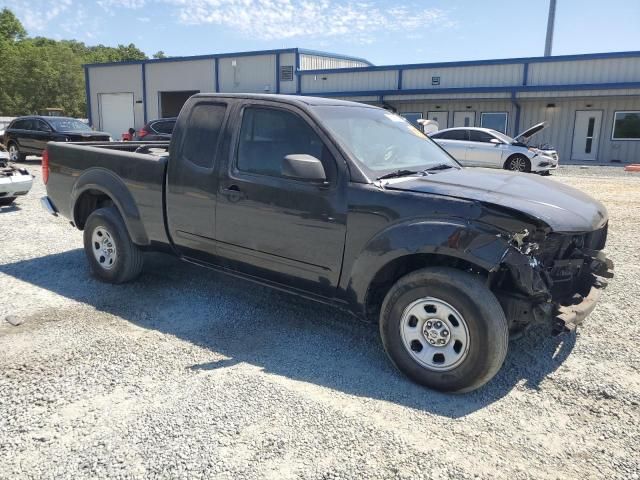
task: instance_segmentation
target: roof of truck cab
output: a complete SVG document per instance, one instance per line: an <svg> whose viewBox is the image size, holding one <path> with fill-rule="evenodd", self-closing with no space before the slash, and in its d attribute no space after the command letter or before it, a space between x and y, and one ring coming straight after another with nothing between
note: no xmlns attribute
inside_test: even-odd
<svg viewBox="0 0 640 480"><path fill-rule="evenodd" d="M277 102L293 104L302 104L310 106L341 106L379 108L377 107L356 102L320 97L279 94L264 94L242 93L200 93L193 96L201 98L238 98L275 101Z"/></svg>

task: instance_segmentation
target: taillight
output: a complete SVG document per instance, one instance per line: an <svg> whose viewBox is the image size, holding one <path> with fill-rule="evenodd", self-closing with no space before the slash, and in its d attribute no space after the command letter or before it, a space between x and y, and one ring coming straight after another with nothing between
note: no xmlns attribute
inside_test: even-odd
<svg viewBox="0 0 640 480"><path fill-rule="evenodd" d="M150 133L143 128L138 131L138 137L142 138Z"/></svg>
<svg viewBox="0 0 640 480"><path fill-rule="evenodd" d="M49 156L48 151L49 150L45 149L42 154L42 175L43 183L46 185L48 181L49 175Z"/></svg>

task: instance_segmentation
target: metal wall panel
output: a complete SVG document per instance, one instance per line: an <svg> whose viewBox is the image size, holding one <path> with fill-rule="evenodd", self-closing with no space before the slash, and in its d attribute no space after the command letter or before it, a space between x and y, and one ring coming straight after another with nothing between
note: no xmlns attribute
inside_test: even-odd
<svg viewBox="0 0 640 480"><path fill-rule="evenodd" d="M300 54L300 69L303 70L331 69L348 68L369 66L368 64L361 61L345 59L333 57L307 54Z"/></svg>
<svg viewBox="0 0 640 480"><path fill-rule="evenodd" d="M141 128L144 124L144 117L142 75L142 67L139 63L130 65L120 65L104 67L88 67L89 86L90 86L91 117L90 122L94 127L99 128L99 120L100 116L98 95L104 93L133 93L134 99L134 123L133 128Z"/></svg>
<svg viewBox="0 0 640 480"><path fill-rule="evenodd" d="M275 93L276 89L276 78L275 74L276 62L275 54L263 55L231 57L219 58L219 84L221 92L242 93ZM235 67L232 65L235 61Z"/></svg>
<svg viewBox="0 0 640 480"><path fill-rule="evenodd" d="M561 163L570 160L573 140L575 117L576 110L601 110L603 113L597 161L602 162L609 162L613 160L619 160L625 162L637 162L640 157L640 141L615 141L611 140L615 110L640 110L640 97L622 97L567 99L521 100L522 118L521 123L523 127L544 121L550 121L550 127L534 137L533 143L549 143L559 151ZM555 107L548 107L551 103Z"/></svg>
<svg viewBox="0 0 640 480"><path fill-rule="evenodd" d="M408 69L403 71L402 89L438 88L452 88L498 86L513 86L522 84L523 64L507 64L505 65L489 65L445 68ZM432 85L432 77L439 77L439 85Z"/></svg>
<svg viewBox="0 0 640 480"><path fill-rule="evenodd" d="M636 82L640 80L640 58L614 58L608 59L553 62L533 63L529 64L528 85L556 85L624 82Z"/></svg>
<svg viewBox="0 0 640 480"><path fill-rule="evenodd" d="M295 94L296 92L297 76L295 72L295 53L288 53L284 54L280 54L280 66L292 66L294 71L293 81L280 81L280 93L287 94Z"/></svg>
<svg viewBox="0 0 640 480"><path fill-rule="evenodd" d="M198 90L203 93L215 91L215 63L213 59L205 60L157 63L150 63L146 65L146 87L147 117L149 121L159 117L159 92L189 90Z"/></svg>
<svg viewBox="0 0 640 480"><path fill-rule="evenodd" d="M392 90L397 88L398 76L397 71L366 71L368 72L334 73L301 76L302 84L302 93L340 92L378 90Z"/></svg>

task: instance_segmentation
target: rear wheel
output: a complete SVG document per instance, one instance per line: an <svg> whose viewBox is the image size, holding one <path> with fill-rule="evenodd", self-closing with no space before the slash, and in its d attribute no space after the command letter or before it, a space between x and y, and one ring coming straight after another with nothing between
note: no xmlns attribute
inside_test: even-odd
<svg viewBox="0 0 640 480"><path fill-rule="evenodd" d="M129 235L124 222L118 211L114 206L95 210L89 217L86 222L83 236L85 253L93 273L102 280L111 283L123 283L135 279L141 272L143 265L143 253L132 241Z"/></svg>
<svg viewBox="0 0 640 480"><path fill-rule="evenodd" d="M19 148L17 144L14 142L10 142L8 146L9 157L11 161L15 162L19 161L23 161L26 160L26 154L21 153Z"/></svg>
<svg viewBox="0 0 640 480"><path fill-rule="evenodd" d="M6 206L10 205L15 201L16 197L2 197L4 198L0 198L0 206Z"/></svg>
<svg viewBox="0 0 640 480"><path fill-rule="evenodd" d="M474 275L451 268L438 267L422 269L402 277L389 291L382 306L380 321L380 331L385 350L393 363L399 370L418 383L437 390L459 393L474 390L489 381L499 370L506 356L509 336L507 322L503 311L497 299L481 280Z"/></svg>
<svg viewBox="0 0 640 480"><path fill-rule="evenodd" d="M531 164L529 159L525 155L516 154L509 157L505 163L504 168L512 171L527 172L531 172Z"/></svg>

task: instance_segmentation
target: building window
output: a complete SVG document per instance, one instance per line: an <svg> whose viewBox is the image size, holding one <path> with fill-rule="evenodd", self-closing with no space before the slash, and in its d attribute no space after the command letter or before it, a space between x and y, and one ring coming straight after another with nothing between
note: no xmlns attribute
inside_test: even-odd
<svg viewBox="0 0 640 480"><path fill-rule="evenodd" d="M423 118L423 117L422 113L401 113L399 114L417 128L421 128L418 122L418 120Z"/></svg>
<svg viewBox="0 0 640 480"><path fill-rule="evenodd" d="M620 111L614 113L614 120L612 136L612 140L640 140L640 111Z"/></svg>
<svg viewBox="0 0 640 480"><path fill-rule="evenodd" d="M481 115L481 127L495 130L505 134L507 130L508 114L507 112L482 112Z"/></svg>

